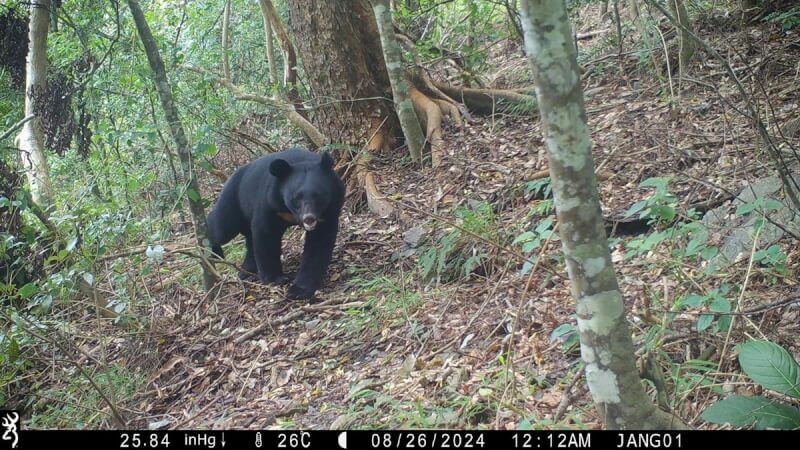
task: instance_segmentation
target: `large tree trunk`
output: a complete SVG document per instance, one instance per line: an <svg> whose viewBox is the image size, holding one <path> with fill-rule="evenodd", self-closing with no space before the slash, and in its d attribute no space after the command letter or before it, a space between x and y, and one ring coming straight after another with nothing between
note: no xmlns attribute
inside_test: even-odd
<svg viewBox="0 0 800 450"><path fill-rule="evenodd" d="M22 164L25 170L33 200L45 210L52 208L54 201L54 191L51 183L45 151L45 141L42 122L36 110L36 105L44 103L41 96L45 95L46 89L48 64L47 59L47 39L49 23L49 15L51 4L50 0L38 0L31 3L29 34L29 48L26 67L25 116L35 115L33 119L25 123L20 133L16 139L20 151Z"/></svg>
<svg viewBox="0 0 800 450"><path fill-rule="evenodd" d="M390 79L395 107L399 119L401 124L410 155L417 162L421 162L421 149L424 144L424 137L409 94L409 88L406 80L401 50L394 33L392 26L392 17L388 0L372 0L373 8L380 34L381 43L388 73Z"/></svg>
<svg viewBox="0 0 800 450"><path fill-rule="evenodd" d="M347 144L361 148L367 143L389 145L391 138L400 135L399 124L391 103L391 88L382 53L377 26L368 0L308 0L288 2L291 23L312 95L317 100L316 117L320 130L334 142Z"/></svg>
<svg viewBox="0 0 800 450"><path fill-rule="evenodd" d="M393 109L391 88L382 53L376 21L368 0L309 0L288 2L291 24L311 91L317 105L315 110L318 129L333 142L351 146L357 151L367 148L357 157L355 176L350 182L365 190L370 211L380 216L387 216L392 210L391 204L382 198L368 166L372 151L390 147L401 133L397 117Z"/></svg>
<svg viewBox="0 0 800 450"><path fill-rule="evenodd" d="M138 33L143 44L153 75L158 94L177 149L184 175L187 180L187 194L198 246L204 250L202 269L204 283L206 290L211 290L218 280L216 274L207 257L212 254L208 234L206 218L202 201L199 195L199 190L192 160L191 149L187 140L167 76L157 45L137 0L127 0L132 13Z"/></svg>
<svg viewBox="0 0 800 450"><path fill-rule="evenodd" d="M626 320L623 296L618 286L604 229L591 154L591 141L587 125L576 55L564 0L522 0L522 21L526 51L532 67L547 150L555 204L563 250L570 279L572 295L576 301L582 356L586 366L586 379L598 411L609 429L661 429L686 427L677 418L655 407L644 390L635 365L633 344Z"/></svg>

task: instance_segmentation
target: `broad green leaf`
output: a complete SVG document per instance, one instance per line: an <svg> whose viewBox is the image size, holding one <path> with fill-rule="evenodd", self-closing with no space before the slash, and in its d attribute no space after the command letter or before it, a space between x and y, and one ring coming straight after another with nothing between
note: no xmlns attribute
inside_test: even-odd
<svg viewBox="0 0 800 450"><path fill-rule="evenodd" d="M18 295L23 299L28 298L34 294L38 291L38 286L34 283L29 283L19 288Z"/></svg>
<svg viewBox="0 0 800 450"><path fill-rule="evenodd" d="M770 211L774 211L782 209L785 207L784 203L774 199L767 199L764 206L764 211L766 212Z"/></svg>
<svg viewBox="0 0 800 450"><path fill-rule="evenodd" d="M759 201L754 201L756 202L747 203L739 205L736 209L736 214L739 215L743 215L751 212L759 206Z"/></svg>
<svg viewBox="0 0 800 450"><path fill-rule="evenodd" d="M729 300L723 297L717 297L710 303L709 307L710 311L721 313L727 313L731 312L731 304Z"/></svg>
<svg viewBox="0 0 800 450"><path fill-rule="evenodd" d="M629 217L635 214L640 211L646 206L647 206L647 200L643 200L633 204L624 214L624 217Z"/></svg>
<svg viewBox="0 0 800 450"><path fill-rule="evenodd" d="M707 299L707 297L694 294L685 297L681 303L681 306L686 306L696 308L702 305Z"/></svg>
<svg viewBox="0 0 800 450"><path fill-rule="evenodd" d="M517 244L521 242L530 240L534 238L535 234L531 231L526 231L513 240L512 244Z"/></svg>
<svg viewBox="0 0 800 450"><path fill-rule="evenodd" d="M707 408L702 414L703 419L709 422L720 424L728 423L734 426L744 427L755 424L756 429L795 429L800 428L800 409L762 397L745 397L736 395L728 398Z"/></svg>
<svg viewBox="0 0 800 450"><path fill-rule="evenodd" d="M800 398L800 366L785 349L778 345L767 341L751 341L739 346L739 361L743 371L757 383L768 389L796 398Z"/></svg>
<svg viewBox="0 0 800 450"><path fill-rule="evenodd" d="M708 328L712 323L714 318L714 314L701 314L698 318L696 325L697 330L702 331Z"/></svg>
<svg viewBox="0 0 800 450"><path fill-rule="evenodd" d="M764 407L767 404L762 397L746 397L737 395L733 395L705 409L701 415L705 421L718 424L729 424L738 427L743 427L752 425L757 419L754 412Z"/></svg>

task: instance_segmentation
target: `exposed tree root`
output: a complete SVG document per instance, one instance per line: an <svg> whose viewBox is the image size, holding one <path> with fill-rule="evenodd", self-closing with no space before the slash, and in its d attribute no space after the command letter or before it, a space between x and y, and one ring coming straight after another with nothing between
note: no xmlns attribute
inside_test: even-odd
<svg viewBox="0 0 800 450"><path fill-rule="evenodd" d="M443 142L441 125L442 121L442 110L440 105L417 89L413 87L409 89L410 97L414 106L417 116L424 125L426 130L426 141L430 143L432 166L435 168L440 166L443 160Z"/></svg>
<svg viewBox="0 0 800 450"><path fill-rule="evenodd" d="M389 217L394 210L393 205L385 199L378 186L374 174L369 168L373 153L385 147L388 141L387 136L387 131L381 126L384 124L376 119L373 125L373 131L372 136L368 142L367 149L359 154L354 162L355 168L355 172L348 182L348 190L353 193L363 188L369 210L374 214L382 218Z"/></svg>
<svg viewBox="0 0 800 450"><path fill-rule="evenodd" d="M534 96L518 92L513 90L493 89L479 89L458 87L450 86L445 84L434 82L435 87L450 97L466 105L469 110L477 114L486 115L501 112L513 112L532 113L536 111L536 101Z"/></svg>

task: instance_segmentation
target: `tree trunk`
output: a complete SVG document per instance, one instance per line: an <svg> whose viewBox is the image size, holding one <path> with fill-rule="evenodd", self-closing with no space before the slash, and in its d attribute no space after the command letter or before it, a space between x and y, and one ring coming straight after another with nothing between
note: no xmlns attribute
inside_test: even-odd
<svg viewBox="0 0 800 450"><path fill-rule="evenodd" d="M222 48L223 75L225 79L232 81L229 61L230 35L231 0L226 0L224 4L222 30L221 32Z"/></svg>
<svg viewBox="0 0 800 450"><path fill-rule="evenodd" d="M386 71L376 22L367 0L310 0L288 2L291 25L303 63L312 96L317 99L316 117L320 130L334 142L348 144L361 149L367 143L389 145L391 138L399 135L400 128L391 103L385 99L391 98L390 80Z"/></svg>
<svg viewBox="0 0 800 450"><path fill-rule="evenodd" d="M43 103L40 98L46 91L48 63L47 58L47 40L51 0L38 0L31 4L29 34L29 49L27 58L25 92L25 116L36 115L33 119L25 123L20 133L16 139L20 153L21 159L30 187L33 200L41 206L46 212L54 206L54 192L50 178L45 151L45 141L43 127L41 119L37 112L37 104Z"/></svg>
<svg viewBox="0 0 800 450"><path fill-rule="evenodd" d="M289 2L290 21L308 80L312 96L317 99L316 118L319 129L334 143L340 143L353 147L358 153L355 166L355 176L350 179L350 189L364 189L370 210L378 216L387 217L393 210L391 203L381 197L374 175L370 170L370 161L373 151L393 146L396 137L401 135L398 119L389 100L392 96L390 83L383 56L376 22L368 0L310 0Z"/></svg>
<svg viewBox="0 0 800 450"><path fill-rule="evenodd" d="M564 0L523 0L521 9L526 51L532 66L548 157L560 234L573 296L576 300L582 355L586 368L586 379L599 413L609 429L660 429L685 427L677 418L655 407L645 392L635 366L634 349L626 319L623 298L616 279L604 229L591 154L591 141L587 124L579 73Z"/></svg>
<svg viewBox="0 0 800 450"><path fill-rule="evenodd" d="M138 33L143 44L167 121L177 149L184 175L187 180L187 195L191 214L198 244L203 250L203 260L202 269L204 283L206 290L211 290L218 280L215 272L207 257L212 254L208 235L206 217L200 196L192 158L191 149L187 140L167 76L157 45L137 0L127 0L132 13Z"/></svg>
<svg viewBox="0 0 800 450"><path fill-rule="evenodd" d="M262 17L265 39L265 49L270 77L270 83L275 84L279 84L278 79L277 70L274 58L273 38L272 23L268 14L264 14L262 9Z"/></svg>
<svg viewBox="0 0 800 450"><path fill-rule="evenodd" d="M682 79L687 73L688 64L695 51L695 44L687 32L680 27L676 27L678 46L678 52L677 56L678 61L679 75ZM684 4L683 0L668 0L669 5L673 12L677 21L687 29L692 28L688 12Z"/></svg>
<svg viewBox="0 0 800 450"><path fill-rule="evenodd" d="M283 86L287 91L287 97L294 106L296 111L304 118L308 119L307 115L298 91L296 87L298 78L297 75L297 64L295 50L281 21L279 14L270 0L259 0L259 4L262 12L262 16L268 18L279 41L284 57L284 73Z"/></svg>
<svg viewBox="0 0 800 450"><path fill-rule="evenodd" d="M421 150L424 143L424 137L409 94L409 88L405 78L405 72L400 47L394 34L392 23L392 16L387 0L372 0L373 8L377 23L387 70L390 80L395 107L411 157L417 162L421 162Z"/></svg>

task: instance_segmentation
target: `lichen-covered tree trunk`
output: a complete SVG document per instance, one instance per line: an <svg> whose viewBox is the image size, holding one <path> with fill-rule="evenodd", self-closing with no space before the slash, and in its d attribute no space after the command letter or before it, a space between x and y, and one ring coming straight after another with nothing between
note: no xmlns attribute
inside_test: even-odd
<svg viewBox="0 0 800 450"><path fill-rule="evenodd" d="M189 144L172 94L172 90L157 45L137 0L127 0L132 13L138 33L143 44L153 76L157 91L176 146L187 185L187 196L196 236L199 247L204 249L204 257L211 255L210 241L208 235L206 217L200 196ZM218 280L211 266L202 265L204 285L207 290L211 290Z"/></svg>
<svg viewBox="0 0 800 450"><path fill-rule="evenodd" d="M405 78L405 72L402 57L401 50L393 31L391 13L388 0L372 0L373 8L380 36L384 56L392 90L395 107L405 138L410 154L415 161L421 162L421 150L425 140L422 130L409 94L409 88Z"/></svg>
<svg viewBox="0 0 800 450"><path fill-rule="evenodd" d="M49 16L51 4L51 0L38 0L31 3L29 33L29 46L26 69L25 96L25 116L36 114L36 105L43 103L41 97L46 91L48 63L47 58L47 40L49 24ZM50 178L45 149L45 140L42 122L40 117L36 115L33 119L25 123L20 133L16 139L20 152L20 156L30 188L33 200L46 211L53 207L54 201L54 192Z"/></svg>
<svg viewBox="0 0 800 450"><path fill-rule="evenodd" d="M573 296L576 301L582 356L586 366L586 379L598 411L609 429L652 429L677 428L685 426L673 416L655 407L645 392L636 369L633 344L625 316L623 296L618 286L605 234L591 154L591 143L585 112L575 49L572 39L564 0L522 0L522 21L526 51L532 67L547 151L559 229Z"/></svg>

